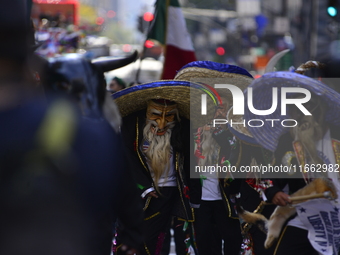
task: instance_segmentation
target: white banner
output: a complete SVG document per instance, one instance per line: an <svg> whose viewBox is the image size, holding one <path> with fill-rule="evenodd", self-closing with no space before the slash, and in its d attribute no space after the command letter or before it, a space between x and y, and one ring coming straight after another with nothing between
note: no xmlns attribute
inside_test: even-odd
<svg viewBox="0 0 340 255"><path fill-rule="evenodd" d="M326 199L314 199L303 203L296 205L296 209L298 216L302 222L308 229L308 237L312 245L320 254L327 255L338 255L339 250L340 246L340 227L339 206L330 201Z"/></svg>

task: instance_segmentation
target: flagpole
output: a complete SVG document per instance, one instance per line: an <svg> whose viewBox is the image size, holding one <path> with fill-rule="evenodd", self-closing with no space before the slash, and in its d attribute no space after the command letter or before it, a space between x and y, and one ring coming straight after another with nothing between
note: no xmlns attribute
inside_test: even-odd
<svg viewBox="0 0 340 255"><path fill-rule="evenodd" d="M139 77L141 69L141 65L146 49L146 45L145 47L146 42L148 39L148 35L156 19L157 11L157 10L155 7L154 13L154 17L152 21L153 22L149 22L148 25L146 33L142 51L140 55L140 59L139 66L136 73L135 79L135 83L140 84ZM157 3L157 0L156 1Z"/></svg>
<svg viewBox="0 0 340 255"><path fill-rule="evenodd" d="M139 57L139 65L137 70L136 73L134 84L138 85L139 83L140 85L139 76L141 68L141 64L143 59L145 48L145 43L144 41L143 48L143 49Z"/></svg>
<svg viewBox="0 0 340 255"><path fill-rule="evenodd" d="M166 14L165 31L166 31L164 36L165 38L164 37L163 53L163 68L162 73L160 77L162 78L160 79L163 79L164 71L164 67L167 51L166 43L167 41L167 36L168 30L167 32L168 24L168 14L169 16L168 9L170 4L170 0L166 0Z"/></svg>

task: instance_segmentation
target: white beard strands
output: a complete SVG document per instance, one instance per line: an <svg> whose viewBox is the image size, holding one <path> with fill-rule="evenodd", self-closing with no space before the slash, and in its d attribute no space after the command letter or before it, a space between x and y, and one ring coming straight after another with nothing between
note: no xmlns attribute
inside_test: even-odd
<svg viewBox="0 0 340 255"><path fill-rule="evenodd" d="M147 157L150 166L152 171L155 184L157 190L158 188L158 183L160 178L163 174L168 175L170 168L170 163L171 149L170 140L172 129L175 125L175 122L168 123L169 128L167 130L165 134L160 136L156 135L158 129L156 121L147 120L147 124L144 128L143 133L144 138L149 142L149 148L144 152ZM154 126L154 130L152 132L151 127Z"/></svg>
<svg viewBox="0 0 340 255"><path fill-rule="evenodd" d="M217 164L214 161L214 157L216 153L219 149L219 145L218 144L213 137L211 131L205 130L202 133L202 140L201 142L202 154L205 158L199 160L199 165L204 166Z"/></svg>

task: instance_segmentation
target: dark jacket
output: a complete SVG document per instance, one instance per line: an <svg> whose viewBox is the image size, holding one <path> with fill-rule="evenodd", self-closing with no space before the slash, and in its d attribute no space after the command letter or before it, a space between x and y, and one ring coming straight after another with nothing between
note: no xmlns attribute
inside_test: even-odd
<svg viewBox="0 0 340 255"><path fill-rule="evenodd" d="M273 153L265 149L258 145L252 144L236 138L236 141L234 145L231 149L229 161L230 160L231 165L237 166L236 167L239 171L241 166L249 166L253 158L256 160L257 164L261 164L265 165L270 164L273 160ZM240 173L234 174L235 180L232 182L231 189L232 194L240 193L240 198L237 202L246 210L252 212L258 208L260 204L263 200L258 191L254 187L253 183L260 180L259 177L249 173ZM265 216L270 216L276 206L265 206L262 212Z"/></svg>
<svg viewBox="0 0 340 255"><path fill-rule="evenodd" d="M143 222L142 213L142 207L135 203L135 191L122 184L131 179L124 170L126 163L122 149L121 137L104 121L94 121L82 118L73 105L64 99L56 99L47 103L37 98L31 102L24 102L18 107L0 112L1 123L7 123L0 126L0 174L1 178L0 193L0 202L4 208L0 213L1 230L0 234L1 238L0 253L5 254L14 249L21 253L30 254L46 254L46 249L51 254L73 254L76 250L87 255L94 255L110 254L113 235L113 224L117 216L124 224L124 243L137 249L143 242L140 226ZM65 106L72 118L60 118L65 112ZM57 135L58 139L53 139L54 143L47 143ZM125 205L126 200L132 201L129 206ZM56 122L60 125L50 125ZM64 132L59 132L61 127ZM28 242L33 245L28 247ZM44 139L40 138L44 133Z"/></svg>
<svg viewBox="0 0 340 255"><path fill-rule="evenodd" d="M190 204L200 205L201 196L200 183L199 179L190 178L190 170L192 166L190 163L191 158L190 137L192 132L190 130L190 122L186 119L181 117L181 121L173 127L171 138L171 145L173 149L174 163L176 170L178 186L180 193L180 200L177 208L173 208L178 217L187 220L193 220L192 210L191 209ZM141 150L141 146L143 139L143 130L146 120L146 111L142 110L123 118L122 133L125 146L127 151L129 167L132 169L137 186L140 190L140 195L149 188L154 187L154 183L144 155Z"/></svg>

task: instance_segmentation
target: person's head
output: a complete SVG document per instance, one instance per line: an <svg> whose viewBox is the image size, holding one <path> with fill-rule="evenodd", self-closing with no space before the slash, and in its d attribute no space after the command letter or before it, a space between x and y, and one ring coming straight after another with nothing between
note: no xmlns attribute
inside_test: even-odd
<svg viewBox="0 0 340 255"><path fill-rule="evenodd" d="M171 101L162 99L156 100L149 100L146 113L146 124L143 131L144 137L149 143L149 146L145 152L149 160L152 169L154 174L154 178L156 186L157 186L159 179L163 174L168 172L170 168L171 140L172 130L173 128L179 120L179 114L176 103Z"/></svg>
<svg viewBox="0 0 340 255"><path fill-rule="evenodd" d="M325 115L326 108L325 104L321 99L320 97L312 93L311 94L311 99L307 102L302 105L313 115L304 115L300 109L294 104L292 104L288 105L288 112L290 117L295 120L300 124L303 124L308 117L313 117L318 124L323 124ZM293 97L296 98L300 98L300 96L296 96L298 97Z"/></svg>
<svg viewBox="0 0 340 255"><path fill-rule="evenodd" d="M326 105L322 101L320 97L312 94L311 100L303 105L312 115L304 115L295 105L291 105L288 110L289 114L291 118L296 120L298 124L295 126L290 128L290 133L293 139L300 142L308 154L309 158L316 164L323 164L322 159L318 155L316 148L316 142L322 139L328 127L325 121L325 114L327 110Z"/></svg>
<svg viewBox="0 0 340 255"><path fill-rule="evenodd" d="M229 99L225 97L221 97L222 104L219 104L217 107L216 112L214 118L215 119L225 119L227 115L228 111L230 108L231 107L230 100L227 100Z"/></svg>
<svg viewBox="0 0 340 255"><path fill-rule="evenodd" d="M150 125L150 130L153 135L160 136L164 135L168 130L172 128L179 119L178 115L178 111L176 103L168 100L159 99L161 100L150 100L148 103L146 115L147 119L147 124Z"/></svg>
<svg viewBox="0 0 340 255"><path fill-rule="evenodd" d="M120 91L121 90L127 87L126 86L126 85L124 81L118 77L114 77L111 81L109 85L109 91L114 92Z"/></svg>

